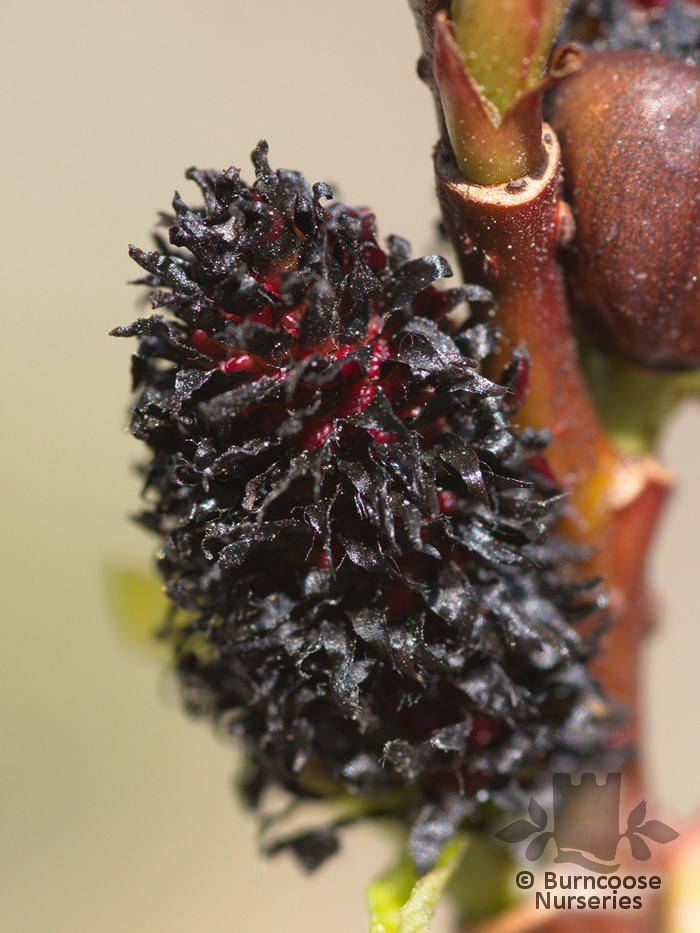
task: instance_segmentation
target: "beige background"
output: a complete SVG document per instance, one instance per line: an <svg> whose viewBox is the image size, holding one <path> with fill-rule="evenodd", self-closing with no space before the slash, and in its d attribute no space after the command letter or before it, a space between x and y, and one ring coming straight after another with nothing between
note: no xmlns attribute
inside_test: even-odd
<svg viewBox="0 0 700 933"><path fill-rule="evenodd" d="M2 18L2 280L3 605L0 686L0 929L9 933L219 933L254 930L356 933L366 927L362 886L390 857L386 845L370 834L349 835L344 855L309 881L285 857L266 865L257 858L253 821L242 815L229 790L234 756L204 726L184 720L159 668L122 645L107 612L102 576L109 561L147 562L153 544L125 518L137 506L138 482L129 469L140 452L125 431L130 345L106 337L110 327L132 320L136 296L124 283L138 274L125 255L128 241L147 247L156 210L168 207L175 186L194 196L182 173L187 166L248 165L248 154L261 136L269 137L273 165L302 169L313 180L343 180L338 192L349 202L373 205L384 234L395 231L410 238L417 253L432 249L435 215L430 166L434 118L428 94L414 76L417 41L403 0L228 2L167 0L126 0L113 4L41 1L6 5ZM695 709L700 695L697 602L698 411L692 408L678 421L668 439L666 458L681 476L684 493L674 501L655 572L664 593L665 631L649 646L650 728L654 782L666 807L684 813L697 797L698 745Z"/></svg>

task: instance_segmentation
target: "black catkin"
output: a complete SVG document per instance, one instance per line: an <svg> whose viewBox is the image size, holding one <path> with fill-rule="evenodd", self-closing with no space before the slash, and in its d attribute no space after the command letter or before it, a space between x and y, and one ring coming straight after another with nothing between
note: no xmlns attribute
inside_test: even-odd
<svg viewBox="0 0 700 933"><path fill-rule="evenodd" d="M571 0L559 36L560 42L573 41L596 50L630 48L642 48L683 59L690 64L700 64L700 7L691 0L595 0Z"/></svg>
<svg viewBox="0 0 700 933"><path fill-rule="evenodd" d="M493 348L494 336L484 325L450 313L466 300L483 306L492 297L475 285L439 291L433 281L452 273L442 257L411 259L407 242L392 236L384 250L377 241L372 213L333 203L327 185L309 186L300 173L270 170L265 143L253 152L256 181L249 187L237 171L187 171L200 188L205 206L191 209L176 194L168 244L160 237L153 253L132 249L157 313L112 333L140 339L131 367L137 396L129 429L149 447L141 523L159 536L158 569L175 610L163 633L172 643L185 706L190 712L212 718L241 740L248 754L243 793L254 808L270 786L309 798L335 789L376 803L376 812L397 812L411 828L410 849L419 871L429 869L445 840L487 800L508 807L552 768L572 768L601 752L607 733L603 700L585 665L596 643L577 634L577 623L601 605L592 585L571 580L571 551L549 533L562 508L562 497L548 477L541 438L515 431L510 422L528 363L517 356L499 387L479 374L478 362ZM307 867L314 867L338 846L331 826L289 841Z"/></svg>

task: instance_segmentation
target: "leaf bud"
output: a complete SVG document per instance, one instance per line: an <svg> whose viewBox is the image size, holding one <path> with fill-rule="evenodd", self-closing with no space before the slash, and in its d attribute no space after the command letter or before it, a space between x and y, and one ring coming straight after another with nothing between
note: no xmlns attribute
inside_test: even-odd
<svg viewBox="0 0 700 933"><path fill-rule="evenodd" d="M567 78L555 89L551 122L560 139L565 177L565 191L572 208L578 231L565 260L572 310L589 337L602 349L643 366L662 369L687 369L700 365L700 69L680 60L636 49L586 53L581 70Z"/></svg>

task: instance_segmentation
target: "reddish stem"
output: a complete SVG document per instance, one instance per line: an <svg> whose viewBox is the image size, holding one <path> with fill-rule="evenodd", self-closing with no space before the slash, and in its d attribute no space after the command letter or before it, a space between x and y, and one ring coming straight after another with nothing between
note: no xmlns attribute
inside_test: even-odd
<svg viewBox="0 0 700 933"><path fill-rule="evenodd" d="M606 489L618 459L605 434L589 396L569 324L562 270L555 258L559 243L566 234L568 216L560 200L559 147L553 132L546 126L543 135L545 161L534 175L508 184L488 187L467 184L459 174L448 151L439 148L436 160L437 189L445 220L466 280L479 282L490 288L497 299L496 323L502 337L499 350L489 359L490 374L498 378L516 348L527 350L531 360L531 376L526 400L517 417L520 424L551 432L552 441L546 455L555 474L569 491L571 536L586 544L598 535L606 519Z"/></svg>

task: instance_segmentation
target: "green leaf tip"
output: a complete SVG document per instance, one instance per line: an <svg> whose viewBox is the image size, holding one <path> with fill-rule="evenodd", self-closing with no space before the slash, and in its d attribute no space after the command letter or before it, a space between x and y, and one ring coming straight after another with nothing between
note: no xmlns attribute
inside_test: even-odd
<svg viewBox="0 0 700 933"><path fill-rule="evenodd" d="M450 19L443 9L435 17L434 74L448 134L461 175L473 183L487 186L500 185L533 173L543 160L542 97L546 89L580 66L580 51L571 45L562 46L550 56L551 49L566 3L560 0L454 0Z"/></svg>
<svg viewBox="0 0 700 933"><path fill-rule="evenodd" d="M156 637L170 607L161 582L153 573L113 562L103 569L103 584L111 617L118 635L133 649L154 659L165 659L170 648Z"/></svg>
<svg viewBox="0 0 700 933"><path fill-rule="evenodd" d="M431 871L419 878L408 856L404 854L396 867L381 876L370 885L367 892L370 914L369 933L428 933L438 903L449 881L468 848L468 839L461 835L455 837L446 844L435 866Z"/></svg>
<svg viewBox="0 0 700 933"><path fill-rule="evenodd" d="M501 114L505 113L519 95L535 85L544 75L548 58L558 29L569 0L452 0L451 18L454 23L454 36L465 63L487 98L491 101Z"/></svg>

